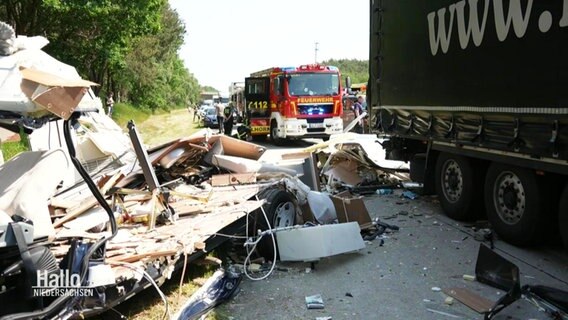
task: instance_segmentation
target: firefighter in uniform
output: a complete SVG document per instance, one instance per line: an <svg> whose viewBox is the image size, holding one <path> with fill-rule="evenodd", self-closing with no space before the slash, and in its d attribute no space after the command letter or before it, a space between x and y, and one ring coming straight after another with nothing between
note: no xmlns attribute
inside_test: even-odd
<svg viewBox="0 0 568 320"><path fill-rule="evenodd" d="M234 119L234 107L232 103L232 102L225 107L223 111L224 119L224 124L223 122L225 136L226 135L230 136L232 135L232 131Z"/></svg>

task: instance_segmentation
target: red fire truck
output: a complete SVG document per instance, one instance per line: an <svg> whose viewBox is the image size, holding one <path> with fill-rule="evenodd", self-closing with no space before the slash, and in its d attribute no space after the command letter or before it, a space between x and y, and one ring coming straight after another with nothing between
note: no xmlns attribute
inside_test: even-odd
<svg viewBox="0 0 568 320"><path fill-rule="evenodd" d="M314 64L286 68L275 67L253 73L245 81L245 120L250 127L253 137L270 135L273 142L278 145L285 139L296 139L310 137L329 138L330 134L341 133L343 129L343 125L341 116L343 111L342 104L342 90L339 71L336 67Z"/></svg>

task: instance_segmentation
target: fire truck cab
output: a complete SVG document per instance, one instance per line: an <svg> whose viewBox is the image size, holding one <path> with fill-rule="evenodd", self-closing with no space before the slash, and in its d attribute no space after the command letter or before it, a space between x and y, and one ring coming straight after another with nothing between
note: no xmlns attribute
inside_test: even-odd
<svg viewBox="0 0 568 320"><path fill-rule="evenodd" d="M312 137L327 139L332 134L341 133L343 129L342 114L342 92L339 69L335 67L313 64L285 68L275 67L253 73L245 81L245 121L250 127L253 137L270 135L273 142L278 145L285 139L296 139Z"/></svg>

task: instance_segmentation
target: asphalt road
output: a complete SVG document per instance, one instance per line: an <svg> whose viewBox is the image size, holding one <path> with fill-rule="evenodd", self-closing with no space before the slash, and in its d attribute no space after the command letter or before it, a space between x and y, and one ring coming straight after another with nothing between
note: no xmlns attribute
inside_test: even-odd
<svg viewBox="0 0 568 320"><path fill-rule="evenodd" d="M484 319L481 315L457 301L450 305L445 304L446 294L432 289L454 287L465 288L495 302L504 292L475 281L464 280L462 275L474 275L479 243L475 238L471 227L448 218L443 214L435 197L425 196L412 200L400 197L402 190L395 190L394 195L373 195L365 197L365 202L370 215L400 227L400 231L386 235L383 246L379 239L367 243L366 248L358 252L323 259L316 263L314 270L310 269L310 262L278 263L275 272L264 281L252 281L245 278L241 284L239 293L229 302L217 308L217 314L230 319L315 319L319 317L330 317L334 319ZM521 284L542 284L568 291L568 256L559 245L549 244L540 247L518 248L497 239L495 243L496 252L517 265L521 272ZM521 299L501 312L495 319L549 319L546 315L526 299ZM321 293L325 307L320 310L307 310L304 297ZM312 143L299 141L290 143L286 148L302 148ZM274 148L268 142L264 143L269 149L268 154L282 152L282 148Z"/></svg>

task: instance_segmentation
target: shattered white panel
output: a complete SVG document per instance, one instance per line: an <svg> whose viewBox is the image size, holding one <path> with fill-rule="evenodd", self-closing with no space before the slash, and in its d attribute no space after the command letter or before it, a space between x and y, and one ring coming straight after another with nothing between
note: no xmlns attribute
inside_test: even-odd
<svg viewBox="0 0 568 320"><path fill-rule="evenodd" d="M324 225L320 225L282 231L276 233L278 249L281 261L313 261L322 258L344 253L356 251L364 248L365 244L360 234L360 228L357 222Z"/></svg>
<svg viewBox="0 0 568 320"><path fill-rule="evenodd" d="M409 164L402 161L386 160L385 158L386 154L381 144L382 140L378 139L376 135L372 134L342 133L344 134L332 135L328 143L328 148L331 153L341 148L341 145L351 144L360 146L365 152L368 158L376 165L381 168L399 170L403 169L405 170L409 169Z"/></svg>
<svg viewBox="0 0 568 320"><path fill-rule="evenodd" d="M53 236L54 232L48 208L48 200L54 193L69 165L64 153L60 148L49 152L23 152L0 166L0 209L11 215L19 215L32 220L35 227L35 238L46 236Z"/></svg>
<svg viewBox="0 0 568 320"><path fill-rule="evenodd" d="M9 56L0 56L0 110L13 112L24 115L47 112L42 108L34 104L22 91L20 87L22 80L22 75L19 69L21 67L34 69L50 73L68 79L81 79L75 68L59 61L41 50L32 48L18 51ZM94 95L93 91L89 89L88 93L85 95L77 107L77 109L102 109L102 103L100 99Z"/></svg>

